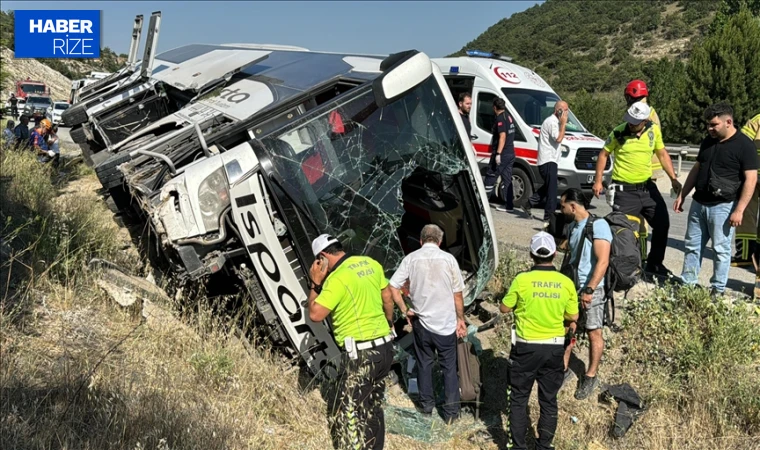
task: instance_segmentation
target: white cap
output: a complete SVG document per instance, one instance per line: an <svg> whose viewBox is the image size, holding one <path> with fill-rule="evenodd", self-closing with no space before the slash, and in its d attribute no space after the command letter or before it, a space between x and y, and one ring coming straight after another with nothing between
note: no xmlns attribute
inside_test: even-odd
<svg viewBox="0 0 760 450"><path fill-rule="evenodd" d="M651 112L651 108L646 103L642 102L636 102L631 105L627 111L624 116L624 121L632 125L637 125L646 120L650 117Z"/></svg>
<svg viewBox="0 0 760 450"><path fill-rule="evenodd" d="M556 254L556 245L554 237L550 234L546 232L542 231L533 236L531 239L530 250L532 255L543 258L552 255ZM537 252L541 249L545 249L549 251L549 255L542 255Z"/></svg>
<svg viewBox="0 0 760 450"><path fill-rule="evenodd" d="M336 238L328 234L322 234L312 241L312 250L315 257L331 245L340 242Z"/></svg>

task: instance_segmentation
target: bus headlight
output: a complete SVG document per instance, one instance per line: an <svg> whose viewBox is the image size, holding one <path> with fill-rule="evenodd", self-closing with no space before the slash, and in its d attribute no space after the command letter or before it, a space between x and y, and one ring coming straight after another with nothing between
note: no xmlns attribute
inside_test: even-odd
<svg viewBox="0 0 760 450"><path fill-rule="evenodd" d="M202 215L202 219L204 226L207 231L213 231L219 229L219 216L224 209L230 205L229 185L222 167L213 172L200 184L198 192L199 206Z"/></svg>

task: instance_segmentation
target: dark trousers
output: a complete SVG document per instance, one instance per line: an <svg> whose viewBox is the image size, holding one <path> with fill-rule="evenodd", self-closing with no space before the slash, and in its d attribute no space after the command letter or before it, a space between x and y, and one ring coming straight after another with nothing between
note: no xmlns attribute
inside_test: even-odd
<svg viewBox="0 0 760 450"><path fill-rule="evenodd" d="M512 175L515 158L515 154L502 151L500 164L496 165L496 152L492 153L487 169L484 183L487 196L490 198L494 192L495 186L498 178L501 177L501 182L499 196L506 204L507 209L513 209L513 198L514 196L512 184Z"/></svg>
<svg viewBox="0 0 760 450"><path fill-rule="evenodd" d="M539 437L536 446L537 450L550 449L557 425L558 417L557 395L562 385L564 377L564 367L563 358L565 347L560 345L527 344L518 342L511 349L509 363L509 384L507 393L508 397L509 439L513 450L526 450L526 437L529 421L527 410L527 405L534 382L538 382L538 400L540 408L540 416L538 424Z"/></svg>
<svg viewBox="0 0 760 450"><path fill-rule="evenodd" d="M456 333L446 336L435 334L425 328L418 319L413 322L414 345L417 359L418 371L419 403L425 411L430 412L434 409L435 405L433 386L433 365L437 351L439 364L443 375L445 400L443 407L444 419L457 416L460 408L460 396L457 369L457 356L456 352L457 340Z"/></svg>
<svg viewBox="0 0 760 450"><path fill-rule="evenodd" d="M340 448L383 450L385 435L385 426L384 413L382 407L385 391L385 383L384 379L389 372L393 361L393 347L391 343L387 343L375 348L358 351L358 358L352 361L344 351L343 356L339 405L333 431L333 438Z"/></svg>
<svg viewBox="0 0 760 450"><path fill-rule="evenodd" d="M642 216L652 228L651 248L647 259L647 266L659 265L663 262L667 245L669 228L670 223L668 209L664 199L653 181L649 180L642 186L634 190L627 190L634 188L625 187L625 191L615 190L614 208L622 213L635 216ZM618 182L612 181L616 184L623 184Z"/></svg>
<svg viewBox="0 0 760 450"><path fill-rule="evenodd" d="M538 166L539 172L544 182L542 186L529 198L529 207L533 207L545 201L543 220L548 221L556 210L557 206L558 174L558 164L553 162L549 162Z"/></svg>

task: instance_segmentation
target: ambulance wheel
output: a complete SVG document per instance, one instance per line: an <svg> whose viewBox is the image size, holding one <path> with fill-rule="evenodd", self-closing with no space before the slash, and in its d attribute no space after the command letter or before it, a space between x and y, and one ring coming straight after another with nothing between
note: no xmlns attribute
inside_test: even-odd
<svg viewBox="0 0 760 450"><path fill-rule="evenodd" d="M514 166L512 179L513 195L514 193L513 202L515 206L520 207L527 204L528 199L533 195L533 185L531 180L527 173L522 169Z"/></svg>

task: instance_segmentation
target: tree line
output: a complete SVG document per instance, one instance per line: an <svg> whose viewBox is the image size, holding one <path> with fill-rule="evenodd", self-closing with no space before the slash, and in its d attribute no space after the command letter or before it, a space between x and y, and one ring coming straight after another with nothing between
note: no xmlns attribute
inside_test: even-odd
<svg viewBox="0 0 760 450"><path fill-rule="evenodd" d="M702 113L706 107L719 101L727 101L734 107L736 123L740 126L747 120L760 112L760 1L755 1L753 10L746 2L737 1L738 8L732 9L725 6L716 16L708 34L693 45L688 61L664 58L641 65L642 79L647 82L650 93L650 103L657 111L662 123L664 138L668 143L699 143L706 133ZM619 91L604 93L591 93L584 90L565 95L578 118L595 134L605 137L621 120L625 104L621 87Z"/></svg>
<svg viewBox="0 0 760 450"><path fill-rule="evenodd" d="M705 133L700 114L709 103L725 100L734 106L739 124L760 111L760 91L757 84L760 79L758 18L760 14L760 0L687 1L675 0L582 2L571 0L549 0L499 21L452 56L463 55L466 49L494 51L514 57L516 63L534 70L547 80L562 98L569 101L574 112L589 130L604 137L621 121L625 105L623 89L631 79L644 79L650 88L650 102L656 109L663 123L664 140L671 143L698 143Z"/></svg>

